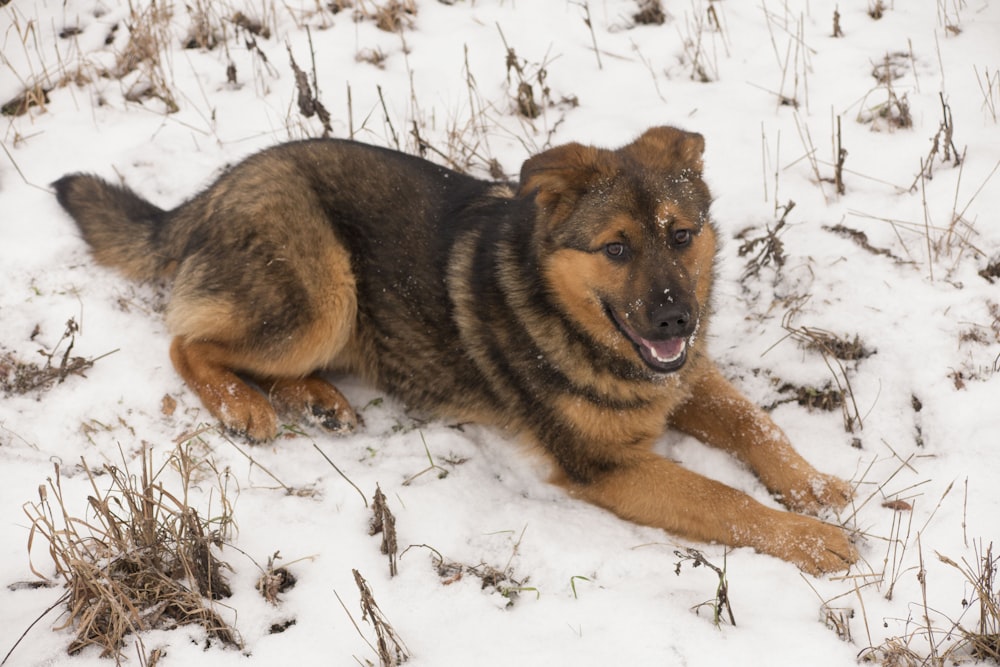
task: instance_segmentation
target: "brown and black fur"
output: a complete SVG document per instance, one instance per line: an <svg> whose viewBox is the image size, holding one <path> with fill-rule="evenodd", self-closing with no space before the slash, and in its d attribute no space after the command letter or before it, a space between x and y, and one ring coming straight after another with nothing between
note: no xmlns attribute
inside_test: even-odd
<svg viewBox="0 0 1000 667"><path fill-rule="evenodd" d="M725 380L704 351L717 242L709 217L710 194L702 178L702 136L665 127L653 129L616 151L568 143L527 159L517 185L481 181L401 153L347 141L317 140L284 144L259 153L232 168L202 193L172 211L161 210L130 191L88 175L68 175L55 183L58 200L75 219L98 260L137 280L169 279L174 285L167 312L175 368L225 427L262 441L277 435L279 412L309 417L334 430L352 429L358 421L346 399L320 373L333 370L359 374L416 408L446 417L497 424L540 448L557 466L553 482L625 518L690 538L756 548L816 573L841 569L857 558L842 529L808 517L767 508L744 494L687 470L651 452L651 445L668 425L731 453L750 467L788 508L808 512L847 503L851 486L816 471L794 451L778 427Z"/></svg>

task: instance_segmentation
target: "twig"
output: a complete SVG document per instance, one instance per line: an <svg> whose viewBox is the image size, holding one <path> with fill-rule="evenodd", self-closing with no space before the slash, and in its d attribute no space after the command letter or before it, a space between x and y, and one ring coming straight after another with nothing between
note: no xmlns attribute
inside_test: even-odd
<svg viewBox="0 0 1000 667"><path fill-rule="evenodd" d="M46 609L28 625L11 647L0 663L0 667L7 664L8 660L18 646L35 625L39 623L42 619L58 606L68 601L71 594L67 592L61 596L58 600Z"/></svg>
<svg viewBox="0 0 1000 667"><path fill-rule="evenodd" d="M584 9L584 14L583 19L585 24L589 29L592 40L593 49L595 54L599 70L603 70L603 67L597 42L596 37L591 18L589 6L589 2L585 2L581 3L577 3Z"/></svg>
<svg viewBox="0 0 1000 667"><path fill-rule="evenodd" d="M360 495L367 510L368 507L367 499L364 494L358 486L351 481L323 451L313 442L313 446L344 480L348 482Z"/></svg>
<svg viewBox="0 0 1000 667"><path fill-rule="evenodd" d="M836 155L835 178L835 186L838 195L845 195L845 188L843 180L843 169L847 154L847 150L843 148L841 134L841 117L838 115L836 119Z"/></svg>

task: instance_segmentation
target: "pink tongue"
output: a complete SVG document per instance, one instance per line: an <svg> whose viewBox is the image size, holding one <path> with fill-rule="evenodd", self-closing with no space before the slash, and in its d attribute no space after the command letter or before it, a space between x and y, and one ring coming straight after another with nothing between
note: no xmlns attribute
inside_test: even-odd
<svg viewBox="0 0 1000 667"><path fill-rule="evenodd" d="M685 341L682 337L660 341L651 341L644 339L642 341L656 359L660 361L671 361L677 358L683 352L685 345Z"/></svg>

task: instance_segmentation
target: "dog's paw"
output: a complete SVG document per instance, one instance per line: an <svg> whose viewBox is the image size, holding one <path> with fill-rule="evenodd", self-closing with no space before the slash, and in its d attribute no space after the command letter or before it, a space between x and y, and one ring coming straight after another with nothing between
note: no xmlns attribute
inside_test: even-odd
<svg viewBox="0 0 1000 667"><path fill-rule="evenodd" d="M763 550L794 564L807 573L818 576L824 574L846 570L850 565L858 560L859 554L849 539L848 535L841 527L810 518L789 514L782 523L781 530Z"/></svg>
<svg viewBox="0 0 1000 667"><path fill-rule="evenodd" d="M221 401L217 410L212 411L227 430L235 434L248 439L253 442L266 442L276 437L278 430L278 416L271 404L262 394L246 387L245 391L239 392L239 396L230 396L228 400Z"/></svg>
<svg viewBox="0 0 1000 667"><path fill-rule="evenodd" d="M812 473L802 477L777 493L779 501L793 511L810 514L818 514L825 508L840 510L848 504L853 496L853 489L850 483L834 476L812 471Z"/></svg>
<svg viewBox="0 0 1000 667"><path fill-rule="evenodd" d="M843 509L853 498L854 490L850 482L831 475L820 474L813 481L812 485L815 497L822 506L838 510Z"/></svg>
<svg viewBox="0 0 1000 667"><path fill-rule="evenodd" d="M323 427L335 433L344 434L354 431L362 421L359 415L347 404L330 407L313 403L310 407L311 418Z"/></svg>
<svg viewBox="0 0 1000 667"><path fill-rule="evenodd" d="M356 429L360 421L358 416L346 398L331 384L322 378L312 376L299 379L285 379L274 381L269 388L268 394L273 402L283 412L295 418L304 418L321 426L335 433L348 433Z"/></svg>

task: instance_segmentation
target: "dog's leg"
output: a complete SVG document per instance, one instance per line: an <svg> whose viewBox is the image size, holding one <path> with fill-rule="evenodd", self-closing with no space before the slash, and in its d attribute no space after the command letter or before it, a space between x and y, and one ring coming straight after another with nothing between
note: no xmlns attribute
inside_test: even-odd
<svg viewBox="0 0 1000 667"><path fill-rule="evenodd" d="M753 404L725 379L715 366L692 388L692 397L670 416L670 426L697 438L703 442L729 452L748 465L771 492L790 509L815 513L825 506L841 509L854 494L849 483L832 476L820 473L795 451L782 431L763 410Z"/></svg>
<svg viewBox="0 0 1000 667"><path fill-rule="evenodd" d="M355 427L358 419L343 395L315 373L342 359L354 333L357 310L357 295L347 250L323 234L307 235L298 248L266 246L258 253L232 261L195 258L180 268L167 314L168 324L176 335L170 352L176 368L216 418L231 430L255 440L266 440L277 436L279 421L275 407L296 421L303 416L337 432ZM296 262L267 258L280 251L296 258ZM219 285L234 285L230 290L218 290ZM261 391L242 380L248 377Z"/></svg>
<svg viewBox="0 0 1000 667"><path fill-rule="evenodd" d="M768 508L743 493L690 471L649 451L635 450L615 468L602 474L590 484L558 480L573 494L612 511L628 520L661 528L679 536L705 542L716 542L736 547L747 546L793 563L806 572L817 574L842 570L857 559L857 555L841 528L812 518Z"/></svg>
<svg viewBox="0 0 1000 667"><path fill-rule="evenodd" d="M257 441L268 440L277 434L277 416L273 407L263 394L248 385L230 369L234 366L234 354L225 347L215 343L187 341L178 335L172 342L170 353L175 368L185 381L198 395L208 410L228 429Z"/></svg>

